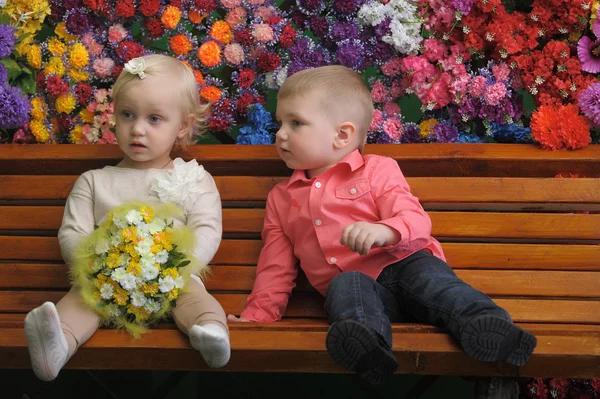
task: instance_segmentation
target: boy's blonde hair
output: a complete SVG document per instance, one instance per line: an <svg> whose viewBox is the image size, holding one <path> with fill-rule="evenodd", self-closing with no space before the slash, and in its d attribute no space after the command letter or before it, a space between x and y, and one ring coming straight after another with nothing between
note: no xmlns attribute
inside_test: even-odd
<svg viewBox="0 0 600 399"><path fill-rule="evenodd" d="M186 117L191 114L195 115L195 122L189 131L179 142L180 146L184 148L193 142L195 138L200 137L206 130L206 123L208 119L210 104L201 102L195 77L190 67L175 58L169 56L156 54L142 56L145 62L144 74L152 76L168 74L174 77L174 84L178 84L181 93L182 109L182 114ZM132 82L141 79L137 74L132 74L123 69L112 89L112 95L116 107L120 93Z"/></svg>
<svg viewBox="0 0 600 399"><path fill-rule="evenodd" d="M355 123L360 140L360 150L362 150L372 118L374 109L370 92L362 78L352 69L339 65L329 65L300 71L294 74L285 81L278 92L278 100L297 95L302 95L314 90L318 90L324 94L326 98L322 105L328 113L337 114L342 113L345 119Z"/></svg>

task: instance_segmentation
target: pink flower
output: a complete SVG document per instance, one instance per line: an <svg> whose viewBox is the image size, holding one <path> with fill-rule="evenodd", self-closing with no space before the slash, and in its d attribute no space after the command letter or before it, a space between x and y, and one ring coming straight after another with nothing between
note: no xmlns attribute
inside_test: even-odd
<svg viewBox="0 0 600 399"><path fill-rule="evenodd" d="M393 99L400 97L404 94L406 88L403 85L401 80L395 80L392 82L392 86L390 90L391 95Z"/></svg>
<svg viewBox="0 0 600 399"><path fill-rule="evenodd" d="M272 6L259 6L255 12L255 14L254 12L255 17L259 17L263 19L263 20L267 20L267 19L275 14L275 8Z"/></svg>
<svg viewBox="0 0 600 399"><path fill-rule="evenodd" d="M109 58L100 58L93 61L93 69L96 75L97 75L101 78L106 78L112 76L112 71L115 64L113 60Z"/></svg>
<svg viewBox="0 0 600 399"><path fill-rule="evenodd" d="M507 80L510 74L510 70L507 64L503 63L502 63L498 65L494 65L492 68L492 72L497 81L503 81Z"/></svg>
<svg viewBox="0 0 600 399"><path fill-rule="evenodd" d="M466 92L469 84L470 79L469 75L465 74L464 75L456 76L453 80L450 89L451 92L455 97L462 94Z"/></svg>
<svg viewBox="0 0 600 399"><path fill-rule="evenodd" d="M264 43L271 41L274 37L274 32L272 28L267 24L262 23L260 24L255 24L253 27L252 36L258 41Z"/></svg>
<svg viewBox="0 0 600 399"><path fill-rule="evenodd" d="M378 80L372 85L371 94L372 98L375 103L381 103L386 101L389 95L387 90L381 81L382 80Z"/></svg>
<svg viewBox="0 0 600 399"><path fill-rule="evenodd" d="M385 113L393 115L399 114L401 113L401 109L399 105L394 102L390 101L385 103L383 108Z"/></svg>
<svg viewBox="0 0 600 399"><path fill-rule="evenodd" d="M95 40L91 32L89 32L81 38L82 42L86 47L87 48L89 53L95 56L99 56L102 52L104 48L104 47Z"/></svg>
<svg viewBox="0 0 600 399"><path fill-rule="evenodd" d="M383 126L383 130L392 140L396 141L400 140L403 132L403 128L402 123L399 119L395 118L389 118L384 121Z"/></svg>
<svg viewBox="0 0 600 399"><path fill-rule="evenodd" d="M240 65L244 61L245 57L244 52L242 46L238 43L232 43L225 46L224 51L224 56L227 61L231 64L236 65Z"/></svg>
<svg viewBox="0 0 600 399"><path fill-rule="evenodd" d="M241 5L242 1L240 0L221 0L221 3L225 8L232 9Z"/></svg>
<svg viewBox="0 0 600 399"><path fill-rule="evenodd" d="M265 0L249 0L248 2L252 5L261 5L265 3Z"/></svg>
<svg viewBox="0 0 600 399"><path fill-rule="evenodd" d="M127 32L124 27L120 24L112 25L109 29L108 38L109 42L114 43L118 43L125 39L127 35Z"/></svg>
<svg viewBox="0 0 600 399"><path fill-rule="evenodd" d="M487 104L492 105L498 105L507 93L506 86L502 82L498 82L488 87L488 89L484 95L484 98Z"/></svg>
<svg viewBox="0 0 600 399"><path fill-rule="evenodd" d="M378 131L379 129L379 125L382 123L383 119L383 115L381 110L375 109L373 113L372 120L369 129L371 131Z"/></svg>
<svg viewBox="0 0 600 399"><path fill-rule="evenodd" d="M95 101L91 101L86 108L89 112L94 113L95 113L98 103Z"/></svg>
<svg viewBox="0 0 600 399"><path fill-rule="evenodd" d="M482 76L477 76L472 79L471 80L469 84L469 92L472 96L476 97L480 97L484 93L487 86L487 84L486 79Z"/></svg>
<svg viewBox="0 0 600 399"><path fill-rule="evenodd" d="M104 133L103 131L102 137L99 141L98 139L98 144L115 144L116 142L116 136L110 131L105 131Z"/></svg>
<svg viewBox="0 0 600 399"><path fill-rule="evenodd" d="M424 48L423 53L427 58L429 60L433 62L439 61L443 59L447 50L447 48L442 41L435 39L425 39L423 43Z"/></svg>
<svg viewBox="0 0 600 399"><path fill-rule="evenodd" d="M229 23L232 28L238 25L245 23L245 21L247 14L246 12L243 8L239 7L233 9L228 12L225 19Z"/></svg>
<svg viewBox="0 0 600 399"><path fill-rule="evenodd" d="M402 63L402 59L400 58L392 58L392 59L382 65L381 69L385 76L395 76L399 74L401 70Z"/></svg>
<svg viewBox="0 0 600 399"><path fill-rule="evenodd" d="M104 89L98 89L95 94L95 98L97 102L101 103L105 101L109 93L108 90Z"/></svg>

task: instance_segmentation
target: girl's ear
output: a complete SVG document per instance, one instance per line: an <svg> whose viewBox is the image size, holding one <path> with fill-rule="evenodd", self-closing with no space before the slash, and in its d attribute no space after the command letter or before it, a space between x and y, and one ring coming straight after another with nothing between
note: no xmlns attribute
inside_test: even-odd
<svg viewBox="0 0 600 399"><path fill-rule="evenodd" d="M183 118L182 124L179 132L177 136L180 140L181 139L190 133L194 126L196 119L194 114L189 114L188 116Z"/></svg>
<svg viewBox="0 0 600 399"><path fill-rule="evenodd" d="M334 147L337 149L341 149L345 147L353 141L354 136L356 133L356 129L355 125L351 122L347 121L348 122L343 122L338 125L337 132L334 138Z"/></svg>

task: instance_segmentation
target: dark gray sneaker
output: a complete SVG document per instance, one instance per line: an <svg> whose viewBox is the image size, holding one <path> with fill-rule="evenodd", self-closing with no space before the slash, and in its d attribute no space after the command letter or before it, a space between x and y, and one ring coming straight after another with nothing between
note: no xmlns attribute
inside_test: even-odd
<svg viewBox="0 0 600 399"><path fill-rule="evenodd" d="M329 328L326 340L327 351L336 363L345 369L358 373L360 377L373 384L380 384L396 371L398 364L396 357L391 350L382 345L376 333L360 322L350 319L346 319L333 323Z"/></svg>

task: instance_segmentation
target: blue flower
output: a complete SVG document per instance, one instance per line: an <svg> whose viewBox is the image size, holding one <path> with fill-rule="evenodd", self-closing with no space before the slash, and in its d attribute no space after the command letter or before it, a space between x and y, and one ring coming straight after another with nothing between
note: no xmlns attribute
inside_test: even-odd
<svg viewBox="0 0 600 399"><path fill-rule="evenodd" d="M531 128L519 126L515 124L501 124L494 122L491 123L492 129L492 135L494 139L498 142L503 143L531 143L532 141Z"/></svg>
<svg viewBox="0 0 600 399"><path fill-rule="evenodd" d="M467 134L463 132L461 132L457 140L455 141L458 143L483 143L486 141L485 140L474 134Z"/></svg>
<svg viewBox="0 0 600 399"><path fill-rule="evenodd" d="M248 107L248 124L240 128L240 133L236 140L236 144L249 144L253 145L268 144L274 144L274 135L269 131L278 127L278 125L272 120L271 114L260 104L253 104Z"/></svg>
<svg viewBox="0 0 600 399"><path fill-rule="evenodd" d="M7 129L20 127L27 123L31 106L28 97L21 92L19 88L15 87L11 87L6 84L0 84L0 103L2 106L0 109L0 128Z"/></svg>

